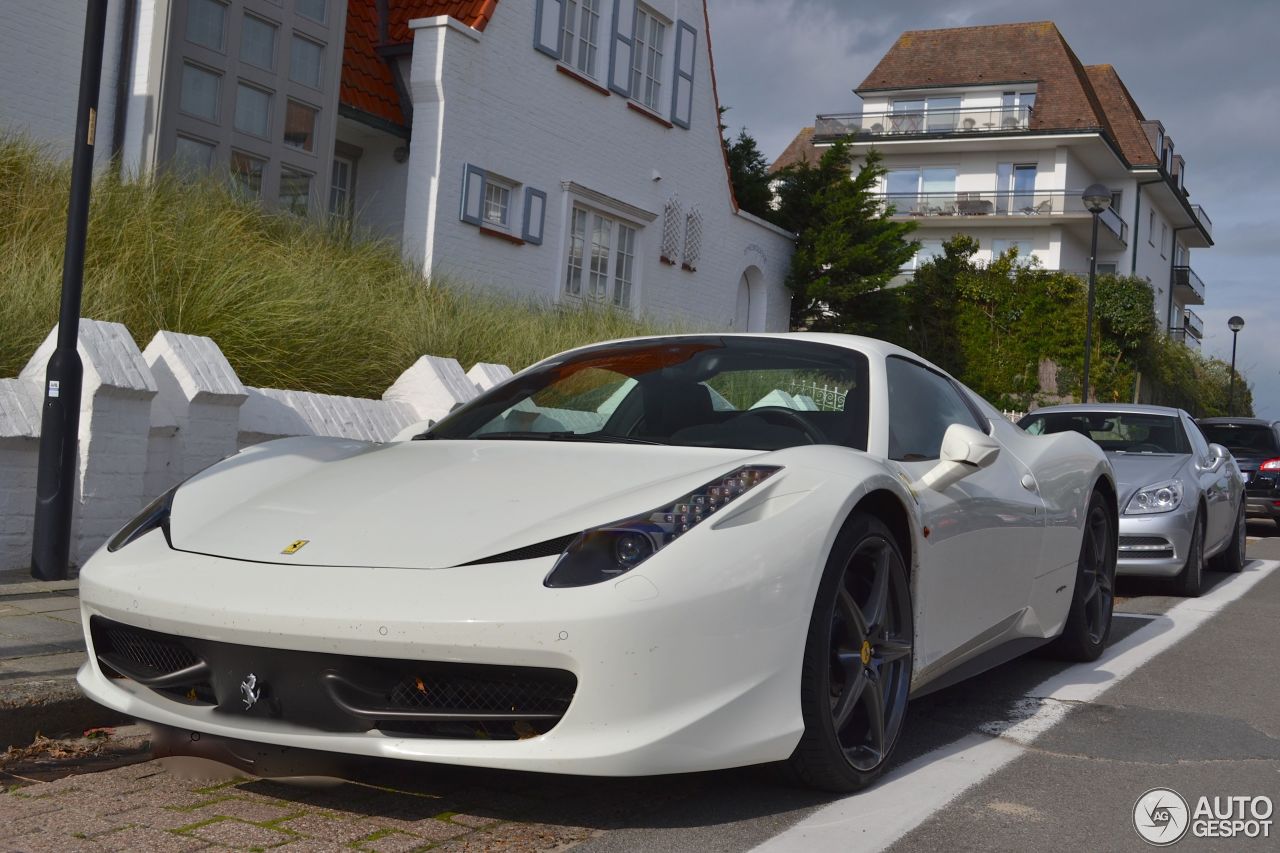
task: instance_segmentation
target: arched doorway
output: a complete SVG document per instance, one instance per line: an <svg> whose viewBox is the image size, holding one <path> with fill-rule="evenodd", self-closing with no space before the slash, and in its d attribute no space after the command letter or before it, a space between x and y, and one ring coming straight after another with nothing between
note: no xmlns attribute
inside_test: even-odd
<svg viewBox="0 0 1280 853"><path fill-rule="evenodd" d="M764 291L762 285L762 273L757 266L752 265L745 269L739 281L733 325L733 331L763 331L765 327L766 308Z"/></svg>

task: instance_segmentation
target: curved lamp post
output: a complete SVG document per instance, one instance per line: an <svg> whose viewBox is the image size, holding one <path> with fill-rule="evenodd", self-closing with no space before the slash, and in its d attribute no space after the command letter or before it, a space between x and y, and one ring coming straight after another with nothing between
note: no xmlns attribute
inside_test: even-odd
<svg viewBox="0 0 1280 853"><path fill-rule="evenodd" d="M1098 229L1100 214L1111 206L1112 198L1111 191L1106 186L1095 183L1086 188L1082 194L1081 198L1086 208L1092 215L1092 230L1087 302L1087 321L1084 346L1083 380L1082 403L1088 403L1089 397L1092 333L1095 309L1095 291L1096 281Z"/></svg>
<svg viewBox="0 0 1280 853"><path fill-rule="evenodd" d="M1228 326L1233 335L1233 341L1229 383L1228 416L1230 417L1234 416L1234 389L1236 373L1236 348L1238 333L1244 327L1245 322L1242 317L1235 315L1230 318L1228 322Z"/></svg>

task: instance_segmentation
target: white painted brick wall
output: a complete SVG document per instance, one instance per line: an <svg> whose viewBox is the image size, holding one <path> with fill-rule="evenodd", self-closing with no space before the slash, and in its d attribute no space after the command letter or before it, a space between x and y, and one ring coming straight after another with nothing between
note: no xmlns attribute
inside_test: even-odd
<svg viewBox="0 0 1280 853"><path fill-rule="evenodd" d="M74 135L85 18L85 3L60 0L4 0L0 4L0 132L22 132L62 157L70 154ZM102 73L99 96L95 163L100 167L108 161L115 118L115 90L119 65L120 31L123 19L123 2L112 0L108 4Z"/></svg>
<svg viewBox="0 0 1280 853"><path fill-rule="evenodd" d="M525 0L502 3L478 40L449 27L429 25L416 30L410 86L415 106L403 247L406 257L438 274L506 293L555 301L562 299L570 204L562 183L572 181L659 216L638 233L635 306L641 313L693 327L734 329L739 283L747 268L759 267L767 306L762 317L768 331L785 330L788 320L788 295L783 284L793 247L788 236L734 213L721 149L701 0L656 0L649 5L674 20L684 19L698 31L692 129L666 128L630 110L625 99L615 94L606 97L556 70L555 61L533 49L534 2ZM548 193L544 244L517 246L486 235L459 219L463 170L467 162ZM686 212L696 203L704 218L702 255L695 273L659 263L663 205L672 192L678 194ZM612 3L602 3L600 66L606 68ZM668 61L663 84L664 104L669 104L674 33L668 35ZM513 198L513 213L522 213L522 206Z"/></svg>

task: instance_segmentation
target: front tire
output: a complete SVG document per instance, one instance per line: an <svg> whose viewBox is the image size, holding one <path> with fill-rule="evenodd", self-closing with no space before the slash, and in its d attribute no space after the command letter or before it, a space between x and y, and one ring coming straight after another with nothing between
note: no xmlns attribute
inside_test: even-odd
<svg viewBox="0 0 1280 853"><path fill-rule="evenodd" d="M1194 522L1193 533L1188 552L1187 560L1182 571L1175 579L1175 594L1184 597L1199 597L1202 590L1202 578L1204 562L1204 544L1205 526L1202 512L1198 512Z"/></svg>
<svg viewBox="0 0 1280 853"><path fill-rule="evenodd" d="M1247 524L1245 511L1243 503L1238 514L1231 543L1225 550L1210 559L1211 566L1214 570L1230 573L1237 573L1242 572L1247 561L1246 553L1247 541Z"/></svg>
<svg viewBox="0 0 1280 853"><path fill-rule="evenodd" d="M897 742L905 716L912 672L914 625L908 573L893 534L878 518L855 512L841 531L826 565L811 619L802 666L801 705L805 730L786 767L792 775L806 786L842 793L863 789L881 775Z"/></svg>
<svg viewBox="0 0 1280 853"><path fill-rule="evenodd" d="M1112 626L1115 576L1117 555L1115 531L1117 525L1106 499L1098 492L1093 492L1086 514L1075 587L1068 616L1062 633L1046 649L1052 656L1066 660L1086 662L1096 660L1106 647Z"/></svg>

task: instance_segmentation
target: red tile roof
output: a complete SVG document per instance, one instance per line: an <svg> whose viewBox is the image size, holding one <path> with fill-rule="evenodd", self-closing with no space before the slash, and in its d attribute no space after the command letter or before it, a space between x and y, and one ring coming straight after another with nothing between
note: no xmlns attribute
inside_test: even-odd
<svg viewBox="0 0 1280 853"><path fill-rule="evenodd" d="M1110 124L1117 143L1129 165L1159 165L1159 160L1143 127L1144 116L1112 65L1089 65L1085 70Z"/></svg>
<svg viewBox="0 0 1280 853"><path fill-rule="evenodd" d="M822 157L822 153L815 148L812 141L815 127L803 127L774 162L770 165L768 170L770 174L774 174L790 166L805 162L812 166L816 166Z"/></svg>
<svg viewBox="0 0 1280 853"><path fill-rule="evenodd" d="M407 24L415 18L449 16L477 30L483 30L493 15L498 0L384 0L348 0L342 74L340 88L340 103L344 106L402 127L407 124L393 70L380 49L411 43L413 35ZM379 21L379 6L385 5L387 21Z"/></svg>
<svg viewBox="0 0 1280 853"><path fill-rule="evenodd" d="M1052 22L1037 22L904 32L857 89L858 95L885 90L988 84L1036 83L1036 103L1030 127L1039 130L1077 130L1097 127L1110 132L1108 118L1081 63Z"/></svg>
<svg viewBox="0 0 1280 853"><path fill-rule="evenodd" d="M406 125L392 71L377 49L381 41L376 0L349 0L348 4L340 90L340 104L400 126Z"/></svg>
<svg viewBox="0 0 1280 853"><path fill-rule="evenodd" d="M412 42L412 33L408 26L409 21L418 18L449 16L476 30L483 31L491 18L497 5L497 0L388 0L388 41L393 44Z"/></svg>

